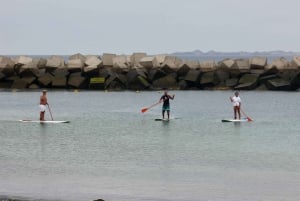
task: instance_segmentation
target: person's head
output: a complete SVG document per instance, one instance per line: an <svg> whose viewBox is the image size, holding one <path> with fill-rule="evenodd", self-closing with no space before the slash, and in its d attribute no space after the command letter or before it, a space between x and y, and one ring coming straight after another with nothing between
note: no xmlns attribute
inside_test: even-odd
<svg viewBox="0 0 300 201"><path fill-rule="evenodd" d="M47 92L47 90L44 90L42 92L44 96Z"/></svg>
<svg viewBox="0 0 300 201"><path fill-rule="evenodd" d="M239 92L236 91L235 94L236 98L237 97L239 96Z"/></svg>

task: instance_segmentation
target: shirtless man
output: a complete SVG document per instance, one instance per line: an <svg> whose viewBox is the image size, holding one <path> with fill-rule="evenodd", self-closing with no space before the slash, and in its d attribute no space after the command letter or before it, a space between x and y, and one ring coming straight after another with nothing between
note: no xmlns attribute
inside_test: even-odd
<svg viewBox="0 0 300 201"><path fill-rule="evenodd" d="M40 97L40 106L39 104L40 112L40 121L44 121L45 120L44 118L46 107L46 105L48 105L46 94L48 92L45 90L43 90L42 95Z"/></svg>

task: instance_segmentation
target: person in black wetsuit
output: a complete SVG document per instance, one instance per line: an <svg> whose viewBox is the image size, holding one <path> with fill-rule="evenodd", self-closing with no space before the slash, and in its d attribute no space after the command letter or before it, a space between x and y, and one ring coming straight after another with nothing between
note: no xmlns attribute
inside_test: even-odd
<svg viewBox="0 0 300 201"><path fill-rule="evenodd" d="M170 99L173 100L175 96L174 93L172 96L167 93L169 92L165 91L163 97L162 95L159 101L160 102L164 101L163 102L162 111L162 118L164 119L165 112L167 111L167 112L168 119L167 117L168 121L170 117L170 101L169 101Z"/></svg>

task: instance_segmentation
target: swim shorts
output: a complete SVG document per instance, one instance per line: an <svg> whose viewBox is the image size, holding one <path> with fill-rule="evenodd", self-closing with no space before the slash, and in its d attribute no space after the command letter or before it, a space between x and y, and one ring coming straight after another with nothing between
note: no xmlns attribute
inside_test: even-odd
<svg viewBox="0 0 300 201"><path fill-rule="evenodd" d="M162 109L162 111L170 111L170 106L163 106Z"/></svg>
<svg viewBox="0 0 300 201"><path fill-rule="evenodd" d="M46 108L46 106L44 105L39 105L40 111L41 112L45 112Z"/></svg>

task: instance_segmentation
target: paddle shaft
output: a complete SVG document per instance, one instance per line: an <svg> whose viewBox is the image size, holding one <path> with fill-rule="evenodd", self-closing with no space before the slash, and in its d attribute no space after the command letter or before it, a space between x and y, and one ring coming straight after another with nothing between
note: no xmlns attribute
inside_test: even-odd
<svg viewBox="0 0 300 201"><path fill-rule="evenodd" d="M160 101L146 108L144 108L140 111L143 113L150 109L151 108L159 104L160 102Z"/></svg>
<svg viewBox="0 0 300 201"><path fill-rule="evenodd" d="M240 110L243 114L244 115L246 116L248 120L252 121L252 119L243 111L241 107L240 106Z"/></svg>
<svg viewBox="0 0 300 201"><path fill-rule="evenodd" d="M53 121L53 118L51 110L49 104L47 104L48 108L52 121Z"/></svg>
<svg viewBox="0 0 300 201"><path fill-rule="evenodd" d="M147 108L149 109L161 103L159 102L158 102L154 104Z"/></svg>

